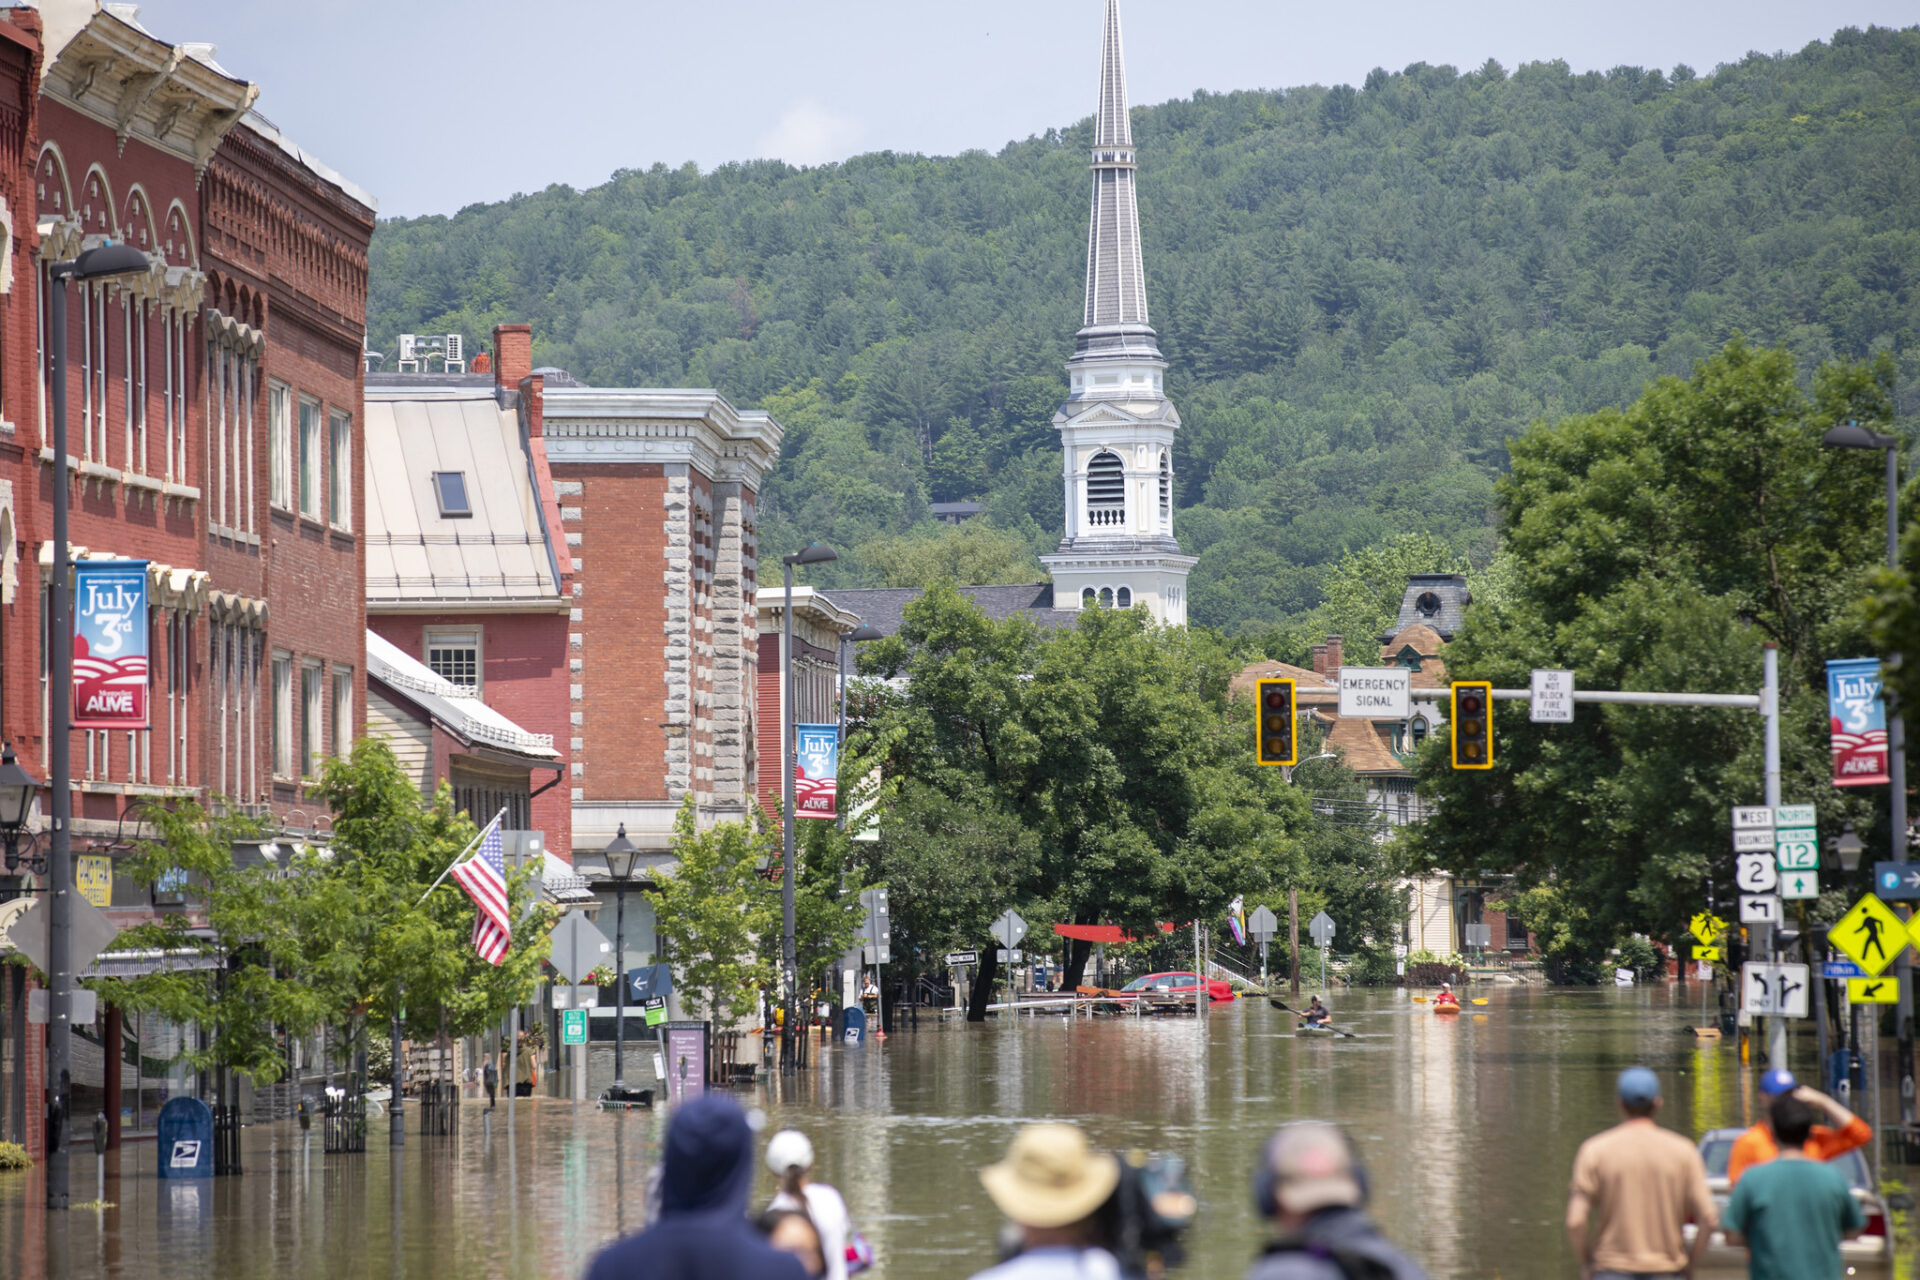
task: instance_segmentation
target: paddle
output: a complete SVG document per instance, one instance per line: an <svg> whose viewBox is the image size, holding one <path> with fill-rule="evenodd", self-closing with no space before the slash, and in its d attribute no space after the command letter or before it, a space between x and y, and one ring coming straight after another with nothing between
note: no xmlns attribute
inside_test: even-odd
<svg viewBox="0 0 1920 1280"><path fill-rule="evenodd" d="M1269 996L1269 1000L1271 1005L1278 1009L1304 1019L1307 1015L1293 1009L1277 998ZM1355 1034L1327 1024L1321 1024L1326 1026L1328 1030L1347 1038L1358 1038Z"/></svg>
<svg viewBox="0 0 1920 1280"><path fill-rule="evenodd" d="M1477 1006L1485 1006L1489 1004L1489 998L1472 998L1471 1003Z"/></svg>

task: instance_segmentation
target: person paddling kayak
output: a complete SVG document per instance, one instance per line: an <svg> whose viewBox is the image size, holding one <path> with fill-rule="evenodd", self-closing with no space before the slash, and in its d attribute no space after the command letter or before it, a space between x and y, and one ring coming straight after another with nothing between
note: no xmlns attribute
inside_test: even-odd
<svg viewBox="0 0 1920 1280"><path fill-rule="evenodd" d="M1438 1006L1449 1005L1458 1008L1459 1002L1452 990L1450 983L1443 982L1438 993L1434 999L1434 1004Z"/></svg>
<svg viewBox="0 0 1920 1280"><path fill-rule="evenodd" d="M1326 1026L1330 1024L1331 1018L1330 1012L1317 995L1311 998L1309 1008L1304 1012L1302 1026Z"/></svg>

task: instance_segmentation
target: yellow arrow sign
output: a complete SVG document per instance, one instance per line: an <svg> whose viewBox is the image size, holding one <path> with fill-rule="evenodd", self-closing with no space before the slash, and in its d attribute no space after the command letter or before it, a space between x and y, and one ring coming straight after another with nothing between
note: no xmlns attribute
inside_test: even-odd
<svg viewBox="0 0 1920 1280"><path fill-rule="evenodd" d="M1693 916L1689 925L1690 932L1696 937L1701 944L1710 945L1729 927L1727 921L1705 912L1700 912Z"/></svg>
<svg viewBox="0 0 1920 1280"><path fill-rule="evenodd" d="M1881 978L1856 978L1848 980L1848 997L1851 1003L1898 1004L1898 979L1890 976Z"/></svg>
<svg viewBox="0 0 1920 1280"><path fill-rule="evenodd" d="M1832 943L1871 976L1876 977L1894 962L1909 944L1909 937L1905 923L1875 895L1869 893L1857 902L1830 930L1829 937Z"/></svg>
<svg viewBox="0 0 1920 1280"><path fill-rule="evenodd" d="M1692 958L1701 961L1720 962L1723 958L1722 948L1714 946L1705 946L1695 944L1692 949Z"/></svg>

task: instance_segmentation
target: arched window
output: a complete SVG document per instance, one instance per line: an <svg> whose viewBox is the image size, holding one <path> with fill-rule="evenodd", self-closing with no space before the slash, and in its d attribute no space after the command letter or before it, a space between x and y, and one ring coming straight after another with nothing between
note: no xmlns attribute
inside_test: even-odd
<svg viewBox="0 0 1920 1280"><path fill-rule="evenodd" d="M1111 608L1114 602L1112 589L1104 587L1099 590L1099 604L1101 608Z"/></svg>
<svg viewBox="0 0 1920 1280"><path fill-rule="evenodd" d="M1159 498L1161 519L1165 521L1170 519L1171 509L1171 467L1169 454L1163 451L1160 456L1159 465Z"/></svg>
<svg viewBox="0 0 1920 1280"><path fill-rule="evenodd" d="M1083 590L1081 601L1081 608L1092 608L1097 607L1097 596L1094 588L1088 587Z"/></svg>
<svg viewBox="0 0 1920 1280"><path fill-rule="evenodd" d="M1111 451L1101 450L1088 463L1086 494L1088 523L1094 527L1123 527L1125 520L1125 492L1124 469L1121 459Z"/></svg>
<svg viewBox="0 0 1920 1280"><path fill-rule="evenodd" d="M1132 607L1132 595L1129 587L1123 586L1116 591L1116 606L1122 609L1126 609Z"/></svg>

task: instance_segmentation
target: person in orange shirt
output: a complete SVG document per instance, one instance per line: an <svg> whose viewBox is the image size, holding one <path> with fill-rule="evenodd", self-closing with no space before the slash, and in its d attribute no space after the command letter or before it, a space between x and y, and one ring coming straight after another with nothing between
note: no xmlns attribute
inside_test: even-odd
<svg viewBox="0 0 1920 1280"><path fill-rule="evenodd" d="M1828 1116L1830 1124L1813 1126L1804 1147L1806 1158L1823 1162L1865 1145L1873 1136L1871 1127L1834 1099L1810 1087L1800 1086L1788 1070L1777 1068L1764 1073L1760 1082L1761 1091L1770 1099L1789 1094ZM1762 1119L1736 1140L1730 1153L1727 1172L1729 1188L1736 1185L1745 1169L1774 1160L1780 1151L1768 1122Z"/></svg>
<svg viewBox="0 0 1920 1280"><path fill-rule="evenodd" d="M1450 983L1442 982L1440 990L1433 1000L1436 1005L1458 1005L1458 1000L1451 988Z"/></svg>

